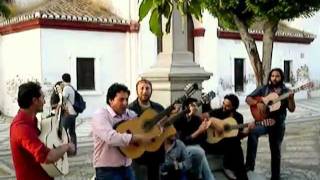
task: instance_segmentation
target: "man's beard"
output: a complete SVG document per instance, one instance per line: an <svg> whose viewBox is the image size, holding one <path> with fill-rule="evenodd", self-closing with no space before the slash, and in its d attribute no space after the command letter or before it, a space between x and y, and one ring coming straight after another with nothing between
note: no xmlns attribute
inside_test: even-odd
<svg viewBox="0 0 320 180"><path fill-rule="evenodd" d="M223 109L223 117L227 117L231 115L232 111L233 110L229 110Z"/></svg>
<svg viewBox="0 0 320 180"><path fill-rule="evenodd" d="M280 86L280 82L275 82L271 81L270 86L271 87L275 88Z"/></svg>

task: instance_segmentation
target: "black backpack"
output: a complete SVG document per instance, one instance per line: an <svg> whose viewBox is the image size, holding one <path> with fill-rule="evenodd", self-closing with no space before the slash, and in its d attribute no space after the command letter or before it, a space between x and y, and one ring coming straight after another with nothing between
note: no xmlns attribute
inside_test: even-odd
<svg viewBox="0 0 320 180"><path fill-rule="evenodd" d="M78 113L82 113L85 109L86 107L86 103L83 99L83 97L79 94L80 93L76 90L71 86L75 93L75 97L73 106L74 110Z"/></svg>

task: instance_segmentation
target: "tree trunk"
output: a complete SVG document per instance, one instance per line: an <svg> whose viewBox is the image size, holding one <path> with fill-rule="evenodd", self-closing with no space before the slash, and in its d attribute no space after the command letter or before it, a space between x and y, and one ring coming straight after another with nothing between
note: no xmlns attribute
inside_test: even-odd
<svg viewBox="0 0 320 180"><path fill-rule="evenodd" d="M244 22L243 22L235 15L234 14L233 18L238 29L241 37L241 39L245 46L251 63L252 68L253 68L256 79L256 84L257 86L261 86L263 83L263 72L262 65L255 41L248 31L248 27L246 26Z"/></svg>
<svg viewBox="0 0 320 180"><path fill-rule="evenodd" d="M271 69L272 61L273 44L275 36L275 34L278 28L278 22L280 21L267 21L264 23L263 32L263 50L262 63L262 67L264 72L262 77L264 84L268 83L268 75Z"/></svg>

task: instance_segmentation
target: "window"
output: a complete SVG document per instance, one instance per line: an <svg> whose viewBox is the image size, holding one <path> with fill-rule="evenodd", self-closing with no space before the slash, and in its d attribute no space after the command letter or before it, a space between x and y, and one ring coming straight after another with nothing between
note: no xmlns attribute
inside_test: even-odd
<svg viewBox="0 0 320 180"><path fill-rule="evenodd" d="M291 81L291 77L290 76L291 72L292 60L284 60L284 82L288 82L287 83Z"/></svg>
<svg viewBox="0 0 320 180"><path fill-rule="evenodd" d="M234 68L234 72L235 88L235 92L242 91L244 90L244 59L236 58L235 57Z"/></svg>
<svg viewBox="0 0 320 180"><path fill-rule="evenodd" d="M95 90L95 82L94 73L95 75L94 68L94 58L77 58L76 61L77 87L78 90Z"/></svg>

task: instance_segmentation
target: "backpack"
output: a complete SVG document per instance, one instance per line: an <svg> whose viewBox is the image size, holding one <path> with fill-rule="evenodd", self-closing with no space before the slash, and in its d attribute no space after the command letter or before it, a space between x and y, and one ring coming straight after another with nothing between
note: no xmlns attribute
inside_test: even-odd
<svg viewBox="0 0 320 180"><path fill-rule="evenodd" d="M77 90L76 90L71 86L75 93L75 97L73 106L74 110L78 113L82 113L85 109L86 107L86 103L83 99L83 98Z"/></svg>

